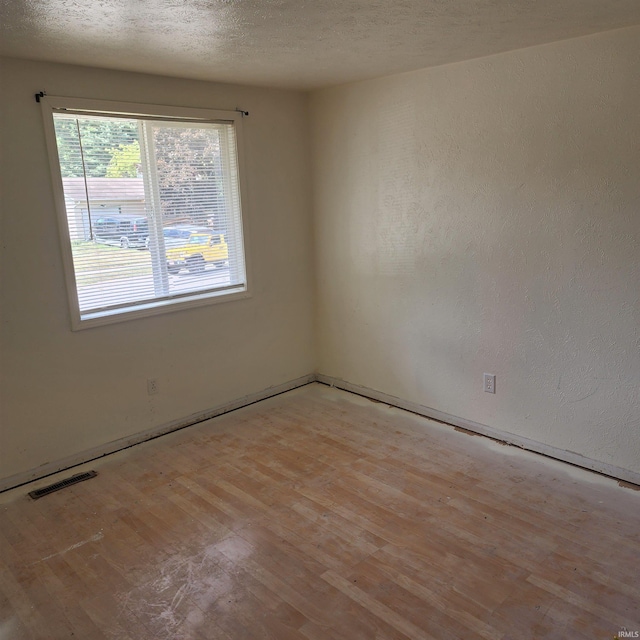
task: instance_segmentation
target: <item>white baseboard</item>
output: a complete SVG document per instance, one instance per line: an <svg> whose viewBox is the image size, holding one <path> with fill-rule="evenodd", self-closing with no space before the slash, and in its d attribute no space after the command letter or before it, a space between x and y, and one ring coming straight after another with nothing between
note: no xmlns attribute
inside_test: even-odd
<svg viewBox="0 0 640 640"><path fill-rule="evenodd" d="M462 418L372 389L322 374L309 374L294 380L251 394L230 402L153 428L64 458L0 480L0 493L19 486L94 460L152 439L190 426L316 381L429 418L457 427L583 468L640 486L640 474L535 441Z"/></svg>
<svg viewBox="0 0 640 640"><path fill-rule="evenodd" d="M323 374L316 374L315 380L324 384L354 393L358 395L406 410L416 414L467 430L512 445L592 471L640 486L640 474L583 456L573 452L567 451L514 434L504 432L470 420L462 418L378 391Z"/></svg>
<svg viewBox="0 0 640 640"><path fill-rule="evenodd" d="M280 394L305 385L314 382L316 378L314 374L307 375L287 382L243 397L225 404L191 415L181 419L172 421L139 433L104 444L96 447L0 480L0 493L16 487L127 448L132 446L193 425L254 403Z"/></svg>

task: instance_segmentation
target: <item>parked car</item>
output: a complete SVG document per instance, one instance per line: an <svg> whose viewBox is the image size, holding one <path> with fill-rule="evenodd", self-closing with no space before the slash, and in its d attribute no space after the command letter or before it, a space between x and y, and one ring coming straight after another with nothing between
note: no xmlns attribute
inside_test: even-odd
<svg viewBox="0 0 640 640"><path fill-rule="evenodd" d="M167 269L170 274L177 274L183 267L192 273L203 271L209 262L217 266L224 266L228 261L228 247L223 233L208 230L203 232L192 232L184 244L166 248Z"/></svg>
<svg viewBox="0 0 640 640"><path fill-rule="evenodd" d="M148 247L149 239L149 227L147 218L139 215L115 215L113 216L103 216L94 221L93 226L94 237L97 243L112 244L118 245L123 248L134 247Z"/></svg>
<svg viewBox="0 0 640 640"><path fill-rule="evenodd" d="M184 240L185 242L195 233L211 233L211 229L206 227L201 227L194 225L184 225L164 227L163 232L165 240Z"/></svg>

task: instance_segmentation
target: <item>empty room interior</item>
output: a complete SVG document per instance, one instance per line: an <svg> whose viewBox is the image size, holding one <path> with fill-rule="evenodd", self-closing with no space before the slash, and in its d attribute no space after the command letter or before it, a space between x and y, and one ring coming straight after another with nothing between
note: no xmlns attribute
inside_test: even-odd
<svg viewBox="0 0 640 640"><path fill-rule="evenodd" d="M354 0L141 3L8 0L0 15L0 639L174 640L235 639L600 639L640 637L640 4L633 0L525 0L367 2Z"/></svg>

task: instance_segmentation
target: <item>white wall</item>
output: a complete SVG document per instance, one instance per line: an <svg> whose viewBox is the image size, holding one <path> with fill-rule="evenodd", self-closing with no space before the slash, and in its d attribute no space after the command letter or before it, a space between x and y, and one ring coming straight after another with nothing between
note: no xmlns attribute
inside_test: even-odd
<svg viewBox="0 0 640 640"><path fill-rule="evenodd" d="M490 57L326 90L312 94L312 113L320 372L639 474L640 468L640 28L631 28ZM497 374L497 395L482 393L482 372Z"/></svg>
<svg viewBox="0 0 640 640"><path fill-rule="evenodd" d="M304 375L314 370L640 474L640 79L640 29L634 28L312 93L313 153L308 148L307 97L302 94L13 60L2 60L0 83L0 480L170 422ZM41 114L32 94L44 88L49 94L227 109L240 106L251 113L245 124L253 298L71 333ZM311 237L309 158L314 162L315 250ZM480 391L483 371L498 375L496 396ZM147 396L146 378L159 378L161 394ZM318 313L314 313L312 255L315 251Z"/></svg>
<svg viewBox="0 0 640 640"><path fill-rule="evenodd" d="M315 362L312 333L313 295L307 95L301 93L249 88L24 61L3 60L0 96L1 124L1 304L0 365L1 369L0 480L142 431L180 419L312 372ZM54 95L224 109L241 107L251 113L244 123L250 243L252 298L71 333L41 112L33 97L40 89ZM160 394L147 396L146 378L158 378Z"/></svg>

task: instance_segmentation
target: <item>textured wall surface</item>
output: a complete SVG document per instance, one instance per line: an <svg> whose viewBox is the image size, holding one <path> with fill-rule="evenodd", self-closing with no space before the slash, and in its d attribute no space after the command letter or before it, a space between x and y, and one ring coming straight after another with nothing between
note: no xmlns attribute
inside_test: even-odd
<svg viewBox="0 0 640 640"><path fill-rule="evenodd" d="M5 59L2 65L0 148L0 479L213 407L308 373L317 364L318 371L612 465L640 473L640 79L640 28L619 31L312 93L314 150L310 155L305 95ZM240 106L251 113L245 124L253 296L249 299L71 333L41 114L32 94L43 88L50 94L228 109ZM309 158L314 162L315 225L318 314L314 316ZM481 393L481 378L484 371L497 374L497 395ZM161 393L147 397L146 378L158 378Z"/></svg>
<svg viewBox="0 0 640 640"><path fill-rule="evenodd" d="M633 28L313 93L312 110L320 372L635 472L640 468L640 29ZM497 374L497 395L482 393L482 372Z"/></svg>
<svg viewBox="0 0 640 640"><path fill-rule="evenodd" d="M1 278L0 387L0 479L166 423L302 376L313 371L311 234L307 97L301 93L247 88L18 61L6 59L2 67L0 163L2 221L0 267ZM71 332L41 110L32 96L42 88L53 95L225 109L244 108L251 113L244 121L245 152L248 201L244 203L249 229L252 298L79 331ZM158 378L159 395L147 396L146 378Z"/></svg>

